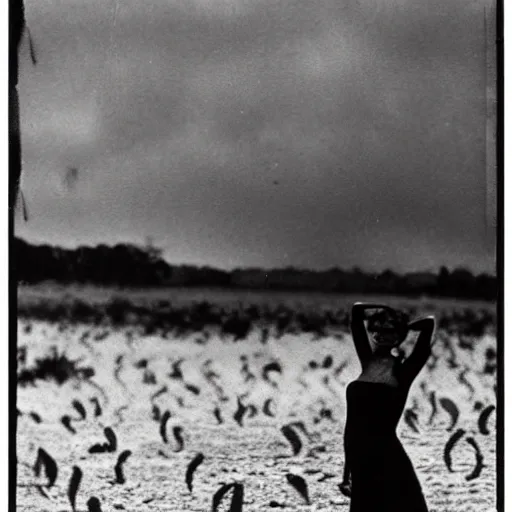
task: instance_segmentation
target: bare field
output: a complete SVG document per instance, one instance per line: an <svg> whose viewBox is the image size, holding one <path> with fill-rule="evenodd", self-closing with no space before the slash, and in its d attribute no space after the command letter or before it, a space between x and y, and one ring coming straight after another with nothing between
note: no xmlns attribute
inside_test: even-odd
<svg viewBox="0 0 512 512"><path fill-rule="evenodd" d="M363 300L381 302L397 307L414 307L423 310L472 308L485 309L494 313L495 305L484 301L468 301L451 298L408 298L401 296L374 296L359 294L347 294L316 292L261 291L257 290L210 288L153 288L149 289L102 287L87 285L61 285L50 282L38 285L21 285L18 289L18 300L23 304L36 303L41 300L60 302L75 299L80 299L95 304L102 304L116 297L121 297L136 303L150 303L165 300L177 305L189 305L195 302L208 301L221 306L257 304L258 305L288 305L303 308L308 307L350 308L354 302Z"/></svg>
<svg viewBox="0 0 512 512"><path fill-rule="evenodd" d="M276 335L270 317L259 317L245 337L235 340L236 336L208 325L178 333L167 326L148 335L140 332L135 325L88 324L68 319L58 322L31 318L29 308L18 322L19 370L26 375L18 387L18 510L39 512L72 510L67 490L74 465L84 473L76 495L76 511L87 511L90 497L98 497L102 510L173 511L211 511L213 494L225 483L243 482L243 511L257 511L270 509L348 511L350 502L338 489L343 469L343 438L346 386L360 371L352 342L341 321L320 331L305 332L295 326ZM491 363L497 346L492 324L470 337L467 326L484 310L493 313L493 305L440 300L382 299L378 300L446 317L447 330L440 330L431 360L415 381L406 407L417 414L417 424L400 423L398 433L416 468L431 512L484 511L495 509L496 481L495 412L489 415L485 429L478 420L485 407L495 404L495 369ZM316 294L276 294L190 290L158 290L145 292L123 291L132 303L167 301L185 308L200 300L223 307L225 313L252 305L298 311L345 309L361 298ZM20 288L20 305L40 305L47 300L64 302L78 298L98 306L122 292L116 290ZM33 370L53 351L77 362L77 367L93 369L58 384L47 375L45 380ZM44 470L36 477L34 467L39 447L51 456L59 469L54 485L49 487ZM302 421L306 431L293 427L302 444L296 455L280 427ZM110 426L118 440L114 451L89 453L91 446L107 442L103 428ZM304 477L308 487L310 504L286 481L287 472ZM460 428L465 432L451 452L452 472L445 465L444 448L451 435ZM194 472L192 492L186 485L186 468L199 452L205 457ZM115 465L123 450L132 451L123 465L124 484L116 480ZM472 436L484 457L481 473L473 473L477 456L467 439ZM443 398L451 400L460 413L455 424L441 403ZM231 498L228 492L218 510L229 510ZM266 336L262 336L263 319L271 324ZM455 311L466 311L465 317L453 316ZM76 400L84 407L82 412L73 405Z"/></svg>

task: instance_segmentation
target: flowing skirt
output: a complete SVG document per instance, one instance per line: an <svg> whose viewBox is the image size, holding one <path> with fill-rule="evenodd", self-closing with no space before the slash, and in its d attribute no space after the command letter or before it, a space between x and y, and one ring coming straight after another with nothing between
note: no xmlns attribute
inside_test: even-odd
<svg viewBox="0 0 512 512"><path fill-rule="evenodd" d="M354 450L350 450L350 461L352 485L350 512L429 512L421 488L411 461L396 436L390 436L386 439L380 439L379 447L375 448L375 443L371 442L356 454Z"/></svg>
<svg viewBox="0 0 512 512"><path fill-rule="evenodd" d="M345 430L345 449L347 462L351 474L352 488L350 512L429 512L420 485L412 464L396 434L396 428L404 407L407 396L406 390L391 387L384 384L355 381L347 387L347 424Z"/></svg>

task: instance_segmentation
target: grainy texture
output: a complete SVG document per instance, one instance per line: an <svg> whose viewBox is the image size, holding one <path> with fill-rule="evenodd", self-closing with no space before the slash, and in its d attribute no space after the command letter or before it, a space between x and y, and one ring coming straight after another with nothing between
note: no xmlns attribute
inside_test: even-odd
<svg viewBox="0 0 512 512"><path fill-rule="evenodd" d="M67 490L73 466L78 466L84 473L76 498L76 511L85 511L90 497L97 496L103 510L172 511L209 511L214 493L224 484L244 482L244 511L255 511L271 509L270 503L286 505L289 510L348 511L349 501L337 489L342 477L346 386L360 371L350 335L346 334L327 335L319 339L310 333L286 334L279 339L272 336L262 345L260 332L253 330L241 341L215 335L198 344L197 335L173 337L130 335L125 327L112 328L62 324L19 319L19 348L25 347L22 367L32 367L36 359L51 352L52 345L82 367L92 367L95 373L91 378L71 379L59 386L56 382L39 380L18 390L19 423L17 441L19 468L17 497L20 511L40 512L69 509ZM438 340L434 349L435 365L424 368L413 385L406 405L417 413L417 434L403 419L397 432L416 469L431 512L459 511L476 512L495 508L496 483L495 412L487 417L488 436L481 433L477 422L483 408L495 404L495 374L485 371L488 349L496 349L496 339L491 333L471 339L471 349L461 349L456 333L446 338L451 350ZM481 449L485 465L479 477L466 482L476 463L474 448L462 439L451 452L453 473L445 465L443 454L452 418L440 407L429 425L432 408L428 395L434 390L437 399L450 398L460 410L456 428L463 428ZM56 462L60 473L46 499L34 485L46 483L32 469L39 448L43 448ZM293 421L303 421L310 436L296 428L304 447L295 457L280 428ZM90 447L104 438L103 431L108 425L114 429L119 444L115 453L88 453ZM286 481L287 472L301 476L308 485L310 506ZM193 493L188 490L186 479L187 466L197 453L204 453L204 460L194 473ZM159 422L153 416L154 406L171 413L166 428L168 443L162 441ZM114 468L121 452L132 451L123 465L124 484L117 484ZM257 411L254 415L245 414L241 427L233 418L239 401ZM282 372L273 372L270 380L262 379L263 366L278 361ZM59 421L64 414L70 416L77 433L72 435ZM181 425L184 449L180 451L172 429ZM274 418L262 412L266 401L271 398ZM174 363L181 359L181 376L171 377ZM78 399L86 411L85 419L72 405ZM465 366L469 369L464 376L471 386L461 384L458 376ZM222 502L218 510L228 510L232 494ZM216 418L216 407L224 420L220 425ZM29 413L40 415L41 423L35 422ZM199 393L191 392L187 385L197 386ZM333 364L321 364L330 356ZM102 414L94 413L99 402ZM143 377L150 371L155 379ZM478 400L484 406L474 408ZM154 394L165 386L165 392Z"/></svg>

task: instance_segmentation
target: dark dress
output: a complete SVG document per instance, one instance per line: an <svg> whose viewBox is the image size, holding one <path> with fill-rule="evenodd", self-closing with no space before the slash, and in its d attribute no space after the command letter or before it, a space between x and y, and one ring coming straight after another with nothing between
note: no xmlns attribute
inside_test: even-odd
<svg viewBox="0 0 512 512"><path fill-rule="evenodd" d="M408 393L408 386L393 387L383 383L355 381L349 384L346 391L347 399L347 421L345 429L345 445L346 463L350 469L351 477L351 499L350 512L429 512L418 480L411 462L396 434L396 429L404 408Z"/></svg>

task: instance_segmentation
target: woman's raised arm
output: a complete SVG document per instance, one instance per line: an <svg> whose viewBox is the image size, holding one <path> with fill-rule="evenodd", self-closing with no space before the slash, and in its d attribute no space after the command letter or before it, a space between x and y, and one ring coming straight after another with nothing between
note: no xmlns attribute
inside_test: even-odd
<svg viewBox="0 0 512 512"><path fill-rule="evenodd" d="M431 354L431 344L433 335L435 328L435 319L432 315L415 321L409 324L409 330L415 331L419 331L419 335L415 346L411 354L403 363L402 370L402 374L409 384L412 383L427 361Z"/></svg>
<svg viewBox="0 0 512 512"><path fill-rule="evenodd" d="M365 366L366 362L370 359L372 352L368 336L364 322L365 316L365 310L370 309L386 309L393 310L389 306L373 303L367 303L357 302L352 306L351 323L351 330L356 352L362 365Z"/></svg>

